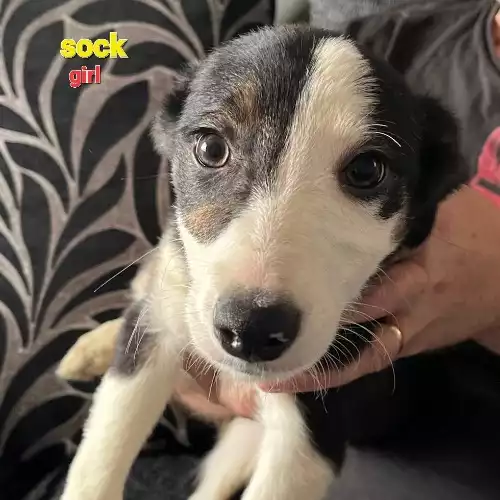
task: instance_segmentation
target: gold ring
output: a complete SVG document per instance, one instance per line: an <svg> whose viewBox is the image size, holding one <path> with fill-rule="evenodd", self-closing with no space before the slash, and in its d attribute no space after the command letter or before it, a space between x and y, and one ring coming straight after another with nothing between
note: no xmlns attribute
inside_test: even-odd
<svg viewBox="0 0 500 500"><path fill-rule="evenodd" d="M404 345L404 338L402 333L400 329L394 325L390 325L390 329L393 333L397 339L398 345L398 347L396 351L395 356L397 356L402 352Z"/></svg>

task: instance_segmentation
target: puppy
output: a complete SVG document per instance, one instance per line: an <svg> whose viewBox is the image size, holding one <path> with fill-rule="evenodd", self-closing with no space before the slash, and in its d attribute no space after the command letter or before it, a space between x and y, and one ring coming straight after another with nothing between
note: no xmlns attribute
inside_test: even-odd
<svg viewBox="0 0 500 500"><path fill-rule="evenodd" d="M186 349L230 380L250 382L277 381L320 366L332 359L345 364L355 359L355 353L367 343L372 324L346 328L343 319L365 287L387 261L420 244L430 233L438 204L466 179L457 145L455 121L434 100L411 93L399 75L351 41L328 32L304 27L267 28L231 41L186 72L152 126L157 150L170 158L174 196L171 221L156 250L141 269L132 286L132 302L123 319L113 364L97 391L82 442L70 469L62 500L120 500L131 464L164 408L182 374L181 359ZM383 373L351 385L344 391L330 391L320 400L311 395L260 394L258 421L232 420L205 462L193 500L225 500L244 485L243 500L321 500L342 462L346 443L373 431L373 413L366 427L366 402L376 401L378 409L393 387Z"/></svg>

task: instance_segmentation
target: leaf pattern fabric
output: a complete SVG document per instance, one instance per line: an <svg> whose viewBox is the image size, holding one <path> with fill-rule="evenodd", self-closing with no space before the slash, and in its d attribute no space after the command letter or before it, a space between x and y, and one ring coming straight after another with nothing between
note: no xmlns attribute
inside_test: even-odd
<svg viewBox="0 0 500 500"><path fill-rule="evenodd" d="M153 150L147 129L153 115L172 87L173 78L183 64L203 57L211 48L236 35L272 22L274 11L272 0L0 0L0 496L9 500L50 498L78 442L95 384L68 385L53 374L58 361L81 334L118 315L127 302L127 286L137 267L132 264L154 246L164 225L169 198L166 161L159 158ZM117 31L120 38L127 38L127 59L63 59L58 52L63 38L106 38L110 31ZM90 68L100 63L103 83L70 88L67 74L83 64ZM184 447L176 416L168 409L153 437Z"/></svg>

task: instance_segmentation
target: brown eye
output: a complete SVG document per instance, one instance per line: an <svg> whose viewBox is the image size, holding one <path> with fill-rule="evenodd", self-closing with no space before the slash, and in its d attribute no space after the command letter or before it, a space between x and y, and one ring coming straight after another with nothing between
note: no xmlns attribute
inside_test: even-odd
<svg viewBox="0 0 500 500"><path fill-rule="evenodd" d="M373 189L380 185L385 178L386 174L386 167L382 160L373 154L364 153L359 155L350 162L340 173L341 182L346 188L350 188L357 191L360 190L364 191Z"/></svg>
<svg viewBox="0 0 500 500"><path fill-rule="evenodd" d="M211 133L200 136L197 141L194 150L194 154L198 162L205 167L214 168L219 168L224 166L227 162L229 158L229 147L226 141L220 135Z"/></svg>

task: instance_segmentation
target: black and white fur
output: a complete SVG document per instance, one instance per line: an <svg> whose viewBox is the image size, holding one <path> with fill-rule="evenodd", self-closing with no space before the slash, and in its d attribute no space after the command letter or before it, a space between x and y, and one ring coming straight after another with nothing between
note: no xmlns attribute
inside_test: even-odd
<svg viewBox="0 0 500 500"><path fill-rule="evenodd" d="M181 354L187 347L220 371L222 377L235 381L279 380L319 365L337 341L343 314L386 260L397 255L401 249L415 247L429 235L438 203L464 180L456 141L457 131L453 120L433 99L415 96L396 73L350 41L326 31L297 27L264 29L232 41L211 54L203 63L188 70L152 128L159 152L170 157L174 190L173 219L156 250L142 267L132 287L132 304L126 314L115 361L98 389L83 440L69 472L63 500L120 500L130 466L165 406L182 371ZM341 463L346 442L361 433L355 423L363 420L363 403L389 393L385 379L375 375L368 390L365 379L347 391L347 403L339 391L329 391L322 400L313 395L261 394L258 422L238 418L230 422L203 466L198 487L191 500L225 500L246 484L243 500L321 500ZM298 334L278 358L265 361L233 356L224 349L214 327L215 309L229 296L252 293L253 303L281 298L300 315ZM387 170L381 184L368 192L352 190L342 182L342 170L361 153L381 157ZM230 158L222 168L209 168L199 164L192 152L200 136L209 132L222 136L230 146Z"/></svg>

